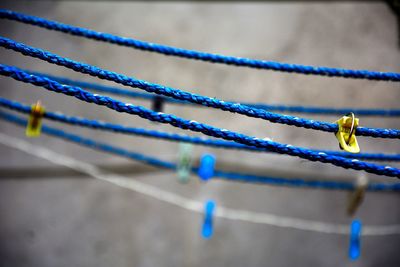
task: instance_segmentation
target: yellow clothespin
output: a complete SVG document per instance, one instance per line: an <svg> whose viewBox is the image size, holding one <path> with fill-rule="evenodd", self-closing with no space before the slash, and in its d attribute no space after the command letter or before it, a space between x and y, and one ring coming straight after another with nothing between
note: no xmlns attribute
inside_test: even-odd
<svg viewBox="0 0 400 267"><path fill-rule="evenodd" d="M354 191L350 193L348 200L347 211L347 212L349 216L353 216L356 211L361 204L364 198L366 189L367 189L368 185L368 178L363 174L358 177L356 182Z"/></svg>
<svg viewBox="0 0 400 267"><path fill-rule="evenodd" d="M339 128L338 132L335 135L339 142L339 147L347 152L354 153L359 153L360 149L355 135L356 129L358 127L359 123L359 119L354 117L354 113L350 113L345 116L344 116L337 121L335 122L338 124Z"/></svg>
<svg viewBox="0 0 400 267"><path fill-rule="evenodd" d="M41 104L39 100L36 104L32 105L27 127L26 130L26 136L29 137L39 137L41 133L42 119L44 115L45 110L43 106Z"/></svg>

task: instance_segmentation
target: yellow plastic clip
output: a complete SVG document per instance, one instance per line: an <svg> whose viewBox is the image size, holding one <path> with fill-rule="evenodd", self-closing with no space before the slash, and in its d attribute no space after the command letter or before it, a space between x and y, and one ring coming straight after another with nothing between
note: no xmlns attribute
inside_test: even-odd
<svg viewBox="0 0 400 267"><path fill-rule="evenodd" d="M43 106L41 104L39 100L36 104L32 105L27 127L26 130L26 136L29 137L39 137L41 133L42 120L45 110Z"/></svg>
<svg viewBox="0 0 400 267"><path fill-rule="evenodd" d="M359 153L360 149L355 135L356 128L358 127L359 123L359 119L354 117L354 113L350 113L345 116L344 116L337 121L335 122L338 124L339 128L338 132L335 135L339 142L339 147L347 152L354 153Z"/></svg>

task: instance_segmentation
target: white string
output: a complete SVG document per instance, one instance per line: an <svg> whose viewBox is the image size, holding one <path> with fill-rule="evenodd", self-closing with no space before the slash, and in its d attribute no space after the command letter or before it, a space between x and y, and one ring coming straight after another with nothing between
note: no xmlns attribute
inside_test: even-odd
<svg viewBox="0 0 400 267"><path fill-rule="evenodd" d="M34 145L24 140L20 139L0 133L0 143L9 147L15 148L30 154L47 160L55 164L64 166L86 174L100 180L105 181L130 190L143 194L167 203L198 213L203 213L203 203L199 201L194 200L172 193L142 182L123 176L105 173L97 167L91 164L83 162L40 146ZM321 233L349 235L349 226L344 224L334 224L309 220L279 216L272 214L233 209L217 205L214 216L226 219L269 225L278 227L317 232ZM400 225L383 225L381 226L363 226L362 233L363 236L376 236L400 234Z"/></svg>

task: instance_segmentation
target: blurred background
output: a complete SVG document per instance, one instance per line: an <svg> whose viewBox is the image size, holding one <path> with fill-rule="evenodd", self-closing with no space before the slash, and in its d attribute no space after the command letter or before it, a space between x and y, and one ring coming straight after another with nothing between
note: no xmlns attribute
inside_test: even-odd
<svg viewBox="0 0 400 267"><path fill-rule="evenodd" d="M214 237L205 241L200 234L203 216L82 174L0 144L0 266L400 266L400 235L363 238L361 258L353 263L348 258L348 236L313 232L221 219L216 219ZM400 72L400 57L397 18L385 2L284 3L194 2L2 1L0 7L99 31L156 43L221 54L310 65ZM0 31L2 36L70 58L141 79L225 100L291 105L367 108L399 108L400 90L398 83L309 76L235 67L176 58L93 41L1 19ZM202 184L195 175L187 185L178 183L176 173L145 166L127 159L99 152L44 135L37 139L26 139L23 129L0 120L0 133L20 138L70 157L201 202L211 198L226 207L331 223L349 224L353 218L346 216L347 192L291 188L245 184L215 180ZM217 158L217 169L290 178L354 181L360 173L326 164L316 163L281 155L253 153L196 146L193 152L196 166L202 153L214 153ZM218 110L191 106L165 105L164 112L261 138L268 137L278 142L316 149L339 150L336 138L333 134L280 125ZM137 117L119 113L10 79L1 77L0 96L29 104L41 100L47 110L132 126L197 135L168 126L149 122ZM179 147L177 143L104 132L44 121L50 125L125 148L171 161L177 161ZM366 225L400 224L399 193L367 193L364 202L355 215ZM0 62L22 68L108 85L112 84L0 48ZM400 153L399 140L392 140L358 137L363 152ZM400 128L399 118L360 117L360 124L367 127ZM298 114L302 117L333 122L339 118L334 116L315 116ZM396 182L397 179L366 174L371 181ZM124 101L151 107L151 102L120 97Z"/></svg>

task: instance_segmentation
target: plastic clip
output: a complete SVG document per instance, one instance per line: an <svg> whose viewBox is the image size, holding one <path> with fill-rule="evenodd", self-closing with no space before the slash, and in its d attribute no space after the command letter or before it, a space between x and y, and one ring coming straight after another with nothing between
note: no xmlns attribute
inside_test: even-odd
<svg viewBox="0 0 400 267"><path fill-rule="evenodd" d="M158 95L154 97L153 100L152 106L152 110L156 112L163 112L163 110L164 98L160 96L158 96Z"/></svg>
<svg viewBox="0 0 400 267"><path fill-rule="evenodd" d="M202 229L202 237L206 239L208 239L212 237L213 233L213 215L215 208L216 205L214 201L210 200L206 202L204 208L204 219Z"/></svg>
<svg viewBox="0 0 400 267"><path fill-rule="evenodd" d="M42 119L44 115L45 110L43 106L41 104L39 100L37 103L31 106L31 111L26 129L26 136L29 137L39 137L41 133Z"/></svg>
<svg viewBox="0 0 400 267"><path fill-rule="evenodd" d="M339 142L339 147L347 152L354 153L359 153L360 149L355 135L356 128L358 127L359 123L359 119L354 117L354 113L350 113L336 121L337 125L338 123L339 128L335 135Z"/></svg>
<svg viewBox="0 0 400 267"><path fill-rule="evenodd" d="M215 160L216 162L215 156L214 156L211 154L205 154L201 157L200 166L198 170L198 174L201 180L203 181L207 181L212 177L214 176Z"/></svg>
<svg viewBox="0 0 400 267"><path fill-rule="evenodd" d="M353 216L358 208L361 204L363 201L367 187L368 187L368 178L363 174L358 177L356 182L354 191L350 193L348 201L347 210L347 212L349 216Z"/></svg>
<svg viewBox="0 0 400 267"><path fill-rule="evenodd" d="M192 145L187 143L180 143L179 146L179 161L177 167L178 180L182 183L186 183L189 181L192 163Z"/></svg>
<svg viewBox="0 0 400 267"><path fill-rule="evenodd" d="M362 226L361 221L357 220L353 220L351 224L350 231L350 239L349 254L349 258L352 260L356 260L359 258L361 250L360 251L360 246L361 232Z"/></svg>

